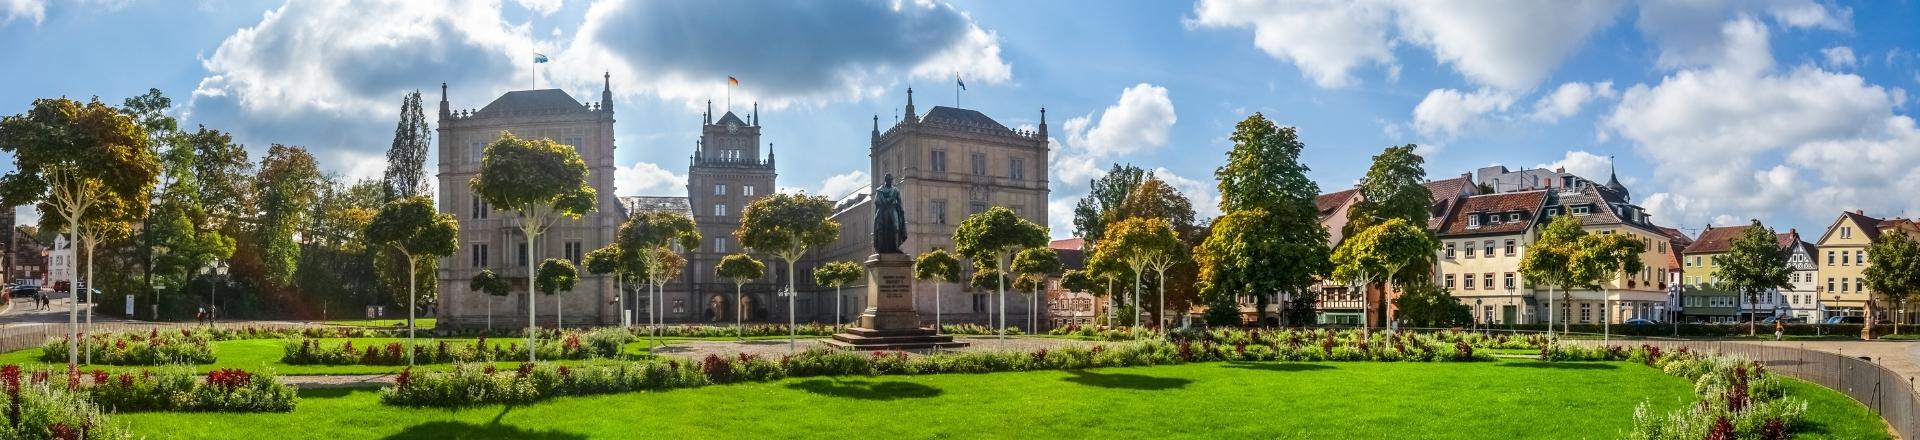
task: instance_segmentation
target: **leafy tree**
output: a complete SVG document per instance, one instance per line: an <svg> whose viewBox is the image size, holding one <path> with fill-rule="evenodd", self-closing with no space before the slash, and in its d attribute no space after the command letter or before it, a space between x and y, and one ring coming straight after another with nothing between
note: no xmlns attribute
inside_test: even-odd
<svg viewBox="0 0 1920 440"><path fill-rule="evenodd" d="M835 326L841 325L845 322L841 315L843 295L841 289L846 285L865 277L865 270L860 264L850 261L837 261L824 264L815 269L813 274L816 285L836 288L836 301Z"/></svg>
<svg viewBox="0 0 1920 440"><path fill-rule="evenodd" d="M1393 289L1394 274L1400 274L1406 266L1418 264L1437 250L1438 244L1423 226L1417 226L1402 218L1389 218L1383 222L1364 230L1342 242L1331 258L1335 268L1332 275L1334 280L1358 286L1362 294L1364 310L1371 314L1371 310L1366 310L1364 297L1369 287L1376 282L1381 283L1381 292L1389 292ZM1382 307L1380 319L1384 323L1389 319L1385 315L1386 307ZM1369 326L1370 317L1362 322L1363 329Z"/></svg>
<svg viewBox="0 0 1920 440"><path fill-rule="evenodd" d="M452 255L458 248L457 223L452 215L438 211L431 197L424 195L417 195L390 201L368 225L365 234L367 241L374 246L389 247L403 257L408 264L409 307L408 312L409 365L413 365L416 302L411 299L417 296L414 288L419 266L426 260L434 260Z"/></svg>
<svg viewBox="0 0 1920 440"><path fill-rule="evenodd" d="M635 260L634 267L644 268L642 274L649 287L649 307L659 307L648 312L651 322L650 335L658 333L664 307L656 296L661 296L665 284L679 275L680 267L669 267L675 264L684 265L684 257L677 256L670 248L676 245L690 251L698 248L702 238L693 219L684 213L661 211L650 211L635 214L629 217L619 230L616 242L621 252L627 255L623 259ZM679 259L679 264L667 260Z"/></svg>
<svg viewBox="0 0 1920 440"><path fill-rule="evenodd" d="M1306 174L1310 169L1298 160L1304 147L1293 127L1281 128L1257 113L1237 124L1227 162L1214 173L1219 181L1221 217L1215 219L1205 240L1194 251L1199 270L1198 282L1206 294L1236 296L1243 293L1254 297L1257 318L1262 321L1271 294L1303 295L1331 269L1328 233L1319 222L1315 201L1320 189Z"/></svg>
<svg viewBox="0 0 1920 440"><path fill-rule="evenodd" d="M744 253L725 256L715 266L716 275L733 281L736 285L736 300L734 304L736 319L736 330L738 337L744 338L744 328L742 322L744 313L743 306L743 286L748 282L765 276L765 264L749 255Z"/></svg>
<svg viewBox="0 0 1920 440"><path fill-rule="evenodd" d="M256 180L260 186L259 200L261 209L254 233L258 244L265 280L274 285L286 286L292 279L299 261L302 244L298 242L300 229L305 226L311 213L309 209L318 195L322 179L315 158L304 149L275 144L270 147L268 155L262 160Z"/></svg>
<svg viewBox="0 0 1920 440"><path fill-rule="evenodd" d="M599 275L613 275L620 301L627 301L627 284L646 272L644 256L637 252L626 252L619 241L615 241L601 248L586 253L584 262L587 272ZM623 326L631 315L631 312L623 311ZM637 306L637 299L629 303Z"/></svg>
<svg viewBox="0 0 1920 440"><path fill-rule="evenodd" d="M1143 182L1148 174L1144 169L1132 165L1114 164L1107 173L1091 182L1089 194L1081 199L1075 207L1073 223L1075 234L1084 238L1088 252L1103 237L1106 225L1112 220L1106 212L1120 208L1132 190Z"/></svg>
<svg viewBox="0 0 1920 440"><path fill-rule="evenodd" d="M149 193L160 171L158 160L148 147L144 129L118 110L95 99L85 104L63 98L36 100L26 113L0 118L0 150L14 155L14 170L0 178L0 199L10 206L39 202L68 225L68 234L77 236L99 207L123 202L133 211L144 217ZM69 374L77 374L78 357L77 344L70 344ZM77 308L69 313L72 340L79 340ZM71 284L77 299L78 283Z"/></svg>
<svg viewBox="0 0 1920 440"><path fill-rule="evenodd" d="M1023 250L1013 256L1013 273L1027 286L1018 286L1023 290L1033 292L1027 298L1027 330L1040 331L1040 289L1047 287L1047 276L1061 272L1060 253L1046 247L1036 247Z"/></svg>
<svg viewBox="0 0 1920 440"><path fill-rule="evenodd" d="M1119 208L1109 211L1110 219L1108 227L1130 218L1162 219L1167 221L1183 244L1182 248L1190 249L1201 244L1206 236L1204 229L1196 223L1194 210L1189 199L1172 186L1156 176L1150 176L1131 192ZM1197 268L1184 264L1175 264L1151 281L1160 290L1160 310L1168 310L1166 303L1171 302L1176 305L1175 309L1189 308L1196 303L1199 295L1197 287ZM1187 255L1183 252L1178 260L1185 260Z"/></svg>
<svg viewBox="0 0 1920 440"><path fill-rule="evenodd" d="M1107 308L1106 319L1109 327L1116 325L1117 315L1113 312L1118 309L1118 305L1113 284L1121 280L1134 278L1135 274L1118 253L1100 254L1096 245L1095 252L1088 256L1087 271L1090 277L1101 282L1096 289L1091 289L1095 294L1106 297Z"/></svg>
<svg viewBox="0 0 1920 440"><path fill-rule="evenodd" d="M1358 200L1348 212L1348 221L1343 230L1343 236L1352 236L1363 230L1396 218L1424 229L1429 221L1433 196L1425 184L1426 173L1423 167L1424 159L1415 152L1415 144L1387 148L1375 157L1360 185ZM1406 255L1407 260L1400 271L1393 274L1394 281L1406 283L1428 280L1437 254L1433 251L1417 255Z"/></svg>
<svg viewBox="0 0 1920 440"><path fill-rule="evenodd" d="M1531 282L1548 287L1548 336L1551 337L1557 309L1554 303L1558 297L1554 294L1556 289L1564 290L1576 284L1571 268L1572 261L1581 241L1587 234L1582 230L1580 220L1571 216L1553 217L1541 230L1538 237L1523 254L1519 269L1520 275Z"/></svg>
<svg viewBox="0 0 1920 440"><path fill-rule="evenodd" d="M1021 218L1011 210L1004 207L996 207L969 217L958 226L954 238L957 252L975 261L977 267L982 262L989 262L996 273L1008 273L1009 258L1022 249L1046 246L1048 237L1045 228ZM1006 280L1002 278L999 288L999 313L1001 321L1000 336L1005 337L1005 318Z"/></svg>
<svg viewBox="0 0 1920 440"><path fill-rule="evenodd" d="M548 258L540 265L536 276L535 285L536 289L543 294L553 296L555 300L556 327L560 327L563 323L560 293L569 292L574 288L578 280L578 273L576 268L568 259Z"/></svg>
<svg viewBox="0 0 1920 440"><path fill-rule="evenodd" d="M939 333L941 326L941 284L960 281L960 261L942 248L936 248L918 255L914 267L915 279L923 281L933 281L935 288L935 331Z"/></svg>
<svg viewBox="0 0 1920 440"><path fill-rule="evenodd" d="M196 132L187 135L185 142L193 150L195 158L191 165L194 178L199 183L199 204L206 213L205 227L216 230L229 237L239 237L243 222L253 218L257 211L256 181L247 177L256 174L244 146L233 142L229 134L200 126Z"/></svg>
<svg viewBox="0 0 1920 440"><path fill-rule="evenodd" d="M157 155L163 155L175 149L174 145L180 138L178 121L165 113L171 109L172 101L156 88L150 88L146 94L125 98L121 109L144 128L148 138L147 147ZM158 292L154 290L155 245L153 232L156 209L150 208L146 217L140 219L143 242L139 248L142 252L141 259L142 274L145 278L143 288L154 295L154 304L158 304ZM158 205L158 200L147 200L148 205ZM154 307L153 319L157 320L158 307ZM164 171L166 167L163 156L163 173L172 174ZM94 285L90 279L88 285Z"/></svg>
<svg viewBox="0 0 1920 440"><path fill-rule="evenodd" d="M391 200L427 194L427 186L424 162L428 155L428 148L433 133L424 116L421 93L417 90L404 96L393 142L387 154L388 166L384 174L384 200Z"/></svg>
<svg viewBox="0 0 1920 440"><path fill-rule="evenodd" d="M1392 300L1393 305L1398 311L1398 318L1413 326L1438 327L1469 324L1472 320L1470 307L1464 304L1444 288L1435 285L1429 281L1423 280L1400 286L1403 293Z"/></svg>
<svg viewBox="0 0 1920 440"><path fill-rule="evenodd" d="M483 269L473 276L469 284L470 290L492 296L504 297L509 295L510 282L489 269ZM487 318L486 323L488 331L491 332L491 307L492 301L487 301Z"/></svg>
<svg viewBox="0 0 1920 440"><path fill-rule="evenodd" d="M1743 296L1749 304L1757 303L1760 294L1775 289L1791 287L1790 278L1793 270L1787 264L1788 253L1779 246L1775 233L1755 219L1740 235L1730 242L1730 248L1727 253L1715 257L1717 267L1716 276L1722 284L1737 292L1735 305L1736 317L1741 307L1740 300ZM1756 318L1749 318L1749 337L1756 333Z"/></svg>
<svg viewBox="0 0 1920 440"><path fill-rule="evenodd" d="M1570 263L1574 280L1579 286L1598 291L1604 283L1624 276L1628 277L1643 270L1644 264L1639 256L1646 251L1646 244L1640 240L1621 234L1605 234L1601 235L1589 235L1580 242L1581 250L1575 253ZM1603 331L1610 334L1610 320L1603 320ZM1611 308L1611 300L1603 300L1603 309Z"/></svg>
<svg viewBox="0 0 1920 440"><path fill-rule="evenodd" d="M1170 224L1166 220L1147 218L1131 218L1116 224L1109 231L1108 239L1096 248L1096 254L1103 254L1102 259L1113 259L1125 262L1135 276L1134 297L1131 303L1137 308L1143 305L1140 299L1142 275L1147 271L1154 271L1161 281L1161 308L1152 313L1158 328L1164 325L1164 303L1165 273L1171 266L1185 259L1187 247L1177 236Z"/></svg>
<svg viewBox="0 0 1920 440"><path fill-rule="evenodd" d="M1002 287L1010 281L1010 280L999 271L993 267L981 266L976 266L973 274L969 281L969 285L975 288L991 291Z"/></svg>
<svg viewBox="0 0 1920 440"><path fill-rule="evenodd" d="M794 320L795 281L797 260L812 248L828 244L838 237L840 225L832 219L833 202L822 196L776 193L761 197L749 203L742 212L740 228L735 233L738 240L749 248L776 256L784 260L788 267L787 273L793 275L788 278L789 307L790 351L795 347Z"/></svg>
<svg viewBox="0 0 1920 440"><path fill-rule="evenodd" d="M588 183L588 171L584 161L573 148L555 143L549 139L524 140L503 131L500 138L486 147L478 174L471 178L469 184L473 191L490 205L519 213L519 228L526 239L529 252L529 272L533 271L532 262L541 260L534 240L549 228L557 216L577 219L594 209L595 191ZM528 297L529 324L527 330L529 362L535 361L535 302L531 293Z"/></svg>
<svg viewBox="0 0 1920 440"><path fill-rule="evenodd" d="M1906 301L1910 299L1916 291L1920 291L1920 244L1904 230L1895 229L1869 245L1866 253L1871 257L1863 275L1867 286L1874 291L1886 296L1893 304L1895 310L1904 310ZM1895 319L1894 333L1899 334L1899 320Z"/></svg>

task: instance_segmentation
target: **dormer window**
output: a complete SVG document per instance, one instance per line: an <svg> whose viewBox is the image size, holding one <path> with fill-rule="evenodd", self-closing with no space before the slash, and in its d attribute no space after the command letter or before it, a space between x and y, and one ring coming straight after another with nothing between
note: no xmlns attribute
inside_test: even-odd
<svg viewBox="0 0 1920 440"><path fill-rule="evenodd" d="M1508 213L1508 221L1513 222L1518 222L1521 218L1521 214L1516 212L1517 213Z"/></svg>
<svg viewBox="0 0 1920 440"><path fill-rule="evenodd" d="M1476 228L1480 227L1480 218L1478 214L1468 214L1468 228Z"/></svg>
<svg viewBox="0 0 1920 440"><path fill-rule="evenodd" d="M1577 215L1589 215L1590 211L1589 207L1585 206L1576 206L1571 208L1572 214Z"/></svg>
<svg viewBox="0 0 1920 440"><path fill-rule="evenodd" d="M1546 216L1551 217L1559 214L1559 207L1551 207L1546 210Z"/></svg>

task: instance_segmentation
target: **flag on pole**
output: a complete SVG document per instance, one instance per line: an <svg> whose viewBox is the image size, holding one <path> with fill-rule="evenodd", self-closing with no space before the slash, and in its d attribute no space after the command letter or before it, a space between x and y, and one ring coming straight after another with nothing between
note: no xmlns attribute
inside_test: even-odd
<svg viewBox="0 0 1920 440"><path fill-rule="evenodd" d="M533 62L537 64L540 63L547 63L549 60L547 56L536 52L534 56Z"/></svg>
<svg viewBox="0 0 1920 440"><path fill-rule="evenodd" d="M956 73L956 82L958 87L962 90L966 90L966 87L964 83L958 75Z"/></svg>
<svg viewBox="0 0 1920 440"><path fill-rule="evenodd" d="M731 85L735 86L739 85L739 81L736 78L732 76L728 76L727 79L729 85Z"/></svg>

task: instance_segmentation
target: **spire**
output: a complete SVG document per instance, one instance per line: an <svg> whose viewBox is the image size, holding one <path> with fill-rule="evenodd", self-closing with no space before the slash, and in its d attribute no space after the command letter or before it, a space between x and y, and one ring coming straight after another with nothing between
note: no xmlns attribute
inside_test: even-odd
<svg viewBox="0 0 1920 440"><path fill-rule="evenodd" d="M703 116L703 124L708 125L712 124L711 110L712 111L711 101L710 98L707 102L707 109Z"/></svg>
<svg viewBox="0 0 1920 440"><path fill-rule="evenodd" d="M759 126L758 111L758 106L757 101L754 101L753 104L751 117L752 121L751 125L757 127Z"/></svg>
<svg viewBox="0 0 1920 440"><path fill-rule="evenodd" d="M449 119L451 115L450 108L447 96L447 85L444 81L441 86L442 96L439 105L439 119L443 121Z"/></svg>
<svg viewBox="0 0 1920 440"><path fill-rule="evenodd" d="M603 72L603 80L604 82L601 103L601 109L605 111L609 111L613 109L613 103L610 85L610 72Z"/></svg>
<svg viewBox="0 0 1920 440"><path fill-rule="evenodd" d="M768 154L766 160L766 165L770 167L773 166L775 158L774 151L774 145L771 141L768 144Z"/></svg>
<svg viewBox="0 0 1920 440"><path fill-rule="evenodd" d="M1628 190L1618 181L1613 162L1613 156L1609 155L1609 180L1603 185L1608 189L1621 195L1623 199L1631 200Z"/></svg>
<svg viewBox="0 0 1920 440"><path fill-rule="evenodd" d="M1046 110L1043 106L1040 110L1040 120L1038 126L1038 135L1043 139L1047 137L1048 131L1048 126L1046 120Z"/></svg>
<svg viewBox="0 0 1920 440"><path fill-rule="evenodd" d="M905 109L905 121L911 123L916 121L917 117L913 100L913 91L910 86L907 90L907 101Z"/></svg>
<svg viewBox="0 0 1920 440"><path fill-rule="evenodd" d="M873 117L873 126L871 134L871 139L870 141L871 145L878 145L879 142L880 132L878 129L878 117L876 113Z"/></svg>

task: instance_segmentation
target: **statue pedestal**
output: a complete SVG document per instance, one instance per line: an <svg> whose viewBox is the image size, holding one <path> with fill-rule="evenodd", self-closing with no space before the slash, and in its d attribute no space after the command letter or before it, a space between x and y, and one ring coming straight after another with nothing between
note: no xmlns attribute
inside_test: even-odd
<svg viewBox="0 0 1920 440"><path fill-rule="evenodd" d="M829 344L838 348L865 350L903 350L965 347L967 343L954 341L951 336L938 335L935 330L919 327L920 317L912 301L912 256L900 253L874 254L867 262L867 307L862 313L857 327L848 328L846 332L835 334Z"/></svg>

